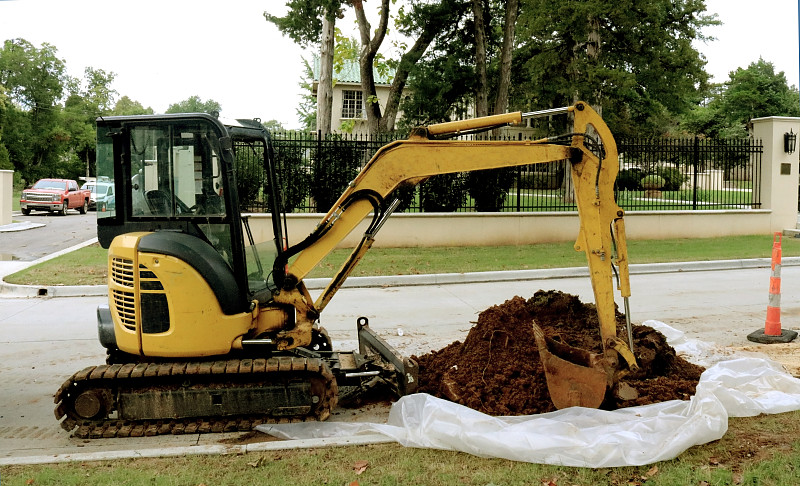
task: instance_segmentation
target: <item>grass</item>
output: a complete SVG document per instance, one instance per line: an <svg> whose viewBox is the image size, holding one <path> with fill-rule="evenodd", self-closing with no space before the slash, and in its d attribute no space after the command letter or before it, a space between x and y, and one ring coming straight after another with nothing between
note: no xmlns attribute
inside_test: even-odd
<svg viewBox="0 0 800 486"><path fill-rule="evenodd" d="M574 251L572 242L531 245L488 247L405 248L372 248L353 271L354 276L404 275L438 273L455 273L585 266L585 255ZM773 235L752 235L714 238L692 239L644 240L628 241L630 263L651 263L685 261L699 261L771 257ZM20 271L4 278L7 283L31 285L102 285L106 283L106 251L95 244ZM345 248L332 252L308 277L332 277L349 253ZM782 245L782 256L800 256L800 239L784 238Z"/></svg>
<svg viewBox="0 0 800 486"><path fill-rule="evenodd" d="M226 485L261 484L277 486L320 485L420 485L433 486L456 485L550 486L593 485L640 486L785 485L798 484L800 453L800 411L781 414L730 419L729 429L723 439L691 448L675 459L645 466L592 469L541 465L475 457L464 453L437 450L405 448L395 444L279 451L224 456L195 456L161 459L132 459L47 465L5 467L0 470L4 486L21 485ZM360 473L356 470L365 464L367 469Z"/></svg>

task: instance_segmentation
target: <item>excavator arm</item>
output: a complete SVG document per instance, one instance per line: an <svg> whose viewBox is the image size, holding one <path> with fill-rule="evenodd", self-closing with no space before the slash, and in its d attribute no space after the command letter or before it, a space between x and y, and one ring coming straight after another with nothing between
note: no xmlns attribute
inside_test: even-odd
<svg viewBox="0 0 800 486"><path fill-rule="evenodd" d="M620 355L631 369L636 369L636 361L631 351L632 343L627 344L617 337L613 285L615 261L619 269L617 276L622 296L627 300L630 293L622 209L615 202L613 189L618 171L617 149L612 134L600 116L587 104L580 102L568 107L525 114L515 113L433 125L415 130L407 140L396 141L381 148L357 176L308 238L287 250L274 263L274 276L279 288L274 300L295 306L299 310L295 327L279 334L278 347L287 348L305 345L310 339L313 323L372 243L376 233L393 209L384 210L384 199L403 184L416 184L434 175L528 165L569 159L581 227L574 248L586 254L598 313L604 352L595 368L604 372L604 387L613 385ZM520 122L522 118L573 114L573 131L567 138L530 141L468 141L436 138ZM362 240L326 288L312 305L302 281L307 274L371 213L373 219ZM585 403L574 398L581 393L567 390L564 405Z"/></svg>

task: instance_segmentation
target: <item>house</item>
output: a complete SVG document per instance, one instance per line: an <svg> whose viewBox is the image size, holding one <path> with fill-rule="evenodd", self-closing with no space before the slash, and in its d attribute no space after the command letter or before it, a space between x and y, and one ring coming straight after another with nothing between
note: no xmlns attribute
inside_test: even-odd
<svg viewBox="0 0 800 486"><path fill-rule="evenodd" d="M368 134L366 114L364 110L365 97L360 82L360 71L358 62L351 60L343 63L338 70L334 65L333 82L333 96L331 116L331 130L336 133ZM382 76L378 71L374 71L376 93L381 107L385 107L387 103L392 80L394 76L394 70L390 70ZM318 90L320 67L319 57L314 56L312 94L316 97ZM402 117L402 113L398 113L398 119Z"/></svg>
<svg viewBox="0 0 800 486"><path fill-rule="evenodd" d="M348 133L356 135L368 135L367 122L364 106L365 99L360 82L360 69L357 61L352 60L343 62L339 69L334 65L333 82L333 89L331 117L331 131L335 133ZM498 137L520 140L535 138L536 132L532 126L530 120L525 120L522 124L500 128L493 136ZM373 72L377 97L382 109L386 106L393 78L395 73L394 69L389 69L383 76L377 70ZM314 56L312 91L313 97L317 96L319 80L320 66L319 56ZM474 107L469 107L466 111L469 117L474 115ZM395 124L403 117L403 112L399 109Z"/></svg>

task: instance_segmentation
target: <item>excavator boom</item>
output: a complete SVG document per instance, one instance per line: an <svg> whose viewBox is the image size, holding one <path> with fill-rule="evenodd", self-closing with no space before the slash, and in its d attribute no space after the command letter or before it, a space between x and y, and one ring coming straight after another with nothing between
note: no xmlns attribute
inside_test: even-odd
<svg viewBox="0 0 800 486"><path fill-rule="evenodd" d="M630 295L623 216L623 211L615 202L613 190L618 170L617 148L611 132L598 114L587 104L580 102L573 106L524 114L516 113L435 125L414 131L408 140L396 141L381 148L353 181L307 239L287 252L284 259L276 261L275 272L280 272L297 249L297 257L280 280L286 284L284 290L294 293L307 274L372 212L373 224L335 277L314 303L316 315L324 308L372 243L378 228L389 214L382 211L386 197L403 184L414 184L434 175L518 166L565 160L569 160L580 222L575 249L586 254L600 325L603 355L591 358L593 374L583 382L595 382L584 387L571 378L577 370L554 367L565 359L552 359L562 347L544 346L545 340L539 341L544 360L552 365L546 370L552 395L571 397L556 401L561 406L576 405L598 407L604 391L614 385L621 356L630 371L638 368L630 346L617 337L613 281L615 264L619 266L619 286L625 299ZM525 117L571 114L574 120L572 134L566 140L508 141L484 141L442 140L433 138L519 122ZM301 340L314 323L298 321L296 328L282 336L290 341Z"/></svg>

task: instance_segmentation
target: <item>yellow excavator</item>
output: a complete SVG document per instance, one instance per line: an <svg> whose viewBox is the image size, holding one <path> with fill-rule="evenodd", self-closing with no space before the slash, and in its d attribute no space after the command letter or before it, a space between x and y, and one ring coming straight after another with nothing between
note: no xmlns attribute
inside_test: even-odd
<svg viewBox="0 0 800 486"><path fill-rule="evenodd" d="M615 314L614 279L626 304L630 292L623 212L615 202L613 189L618 169L617 147L607 125L589 105L580 101L572 106L523 114L519 112L431 125L413 130L408 139L387 144L374 155L308 237L288 248L270 134L255 120L223 121L212 115L192 114L105 117L97 119L97 175L113 182L115 198L98 216L98 239L108 251L108 304L97 308L99 341L108 351L107 364L85 368L69 377L55 394L55 416L76 437L91 438L247 430L260 423L327 419L341 394L359 392L378 382L389 384L398 396L415 392L417 385L416 362L402 356L370 328L365 317L357 319L359 351L335 351L317 318L373 242L374 237L396 206L385 201L398 187L417 184L434 175L568 160L581 224L574 249L586 253L600 325L603 353L591 353L551 340L534 324L534 332L554 404L560 408L577 405L596 408L626 373L638 369L631 341L618 338ZM246 217L240 213L236 181L239 164L254 159L263 164L266 181L263 188L271 209L273 238L256 242ZM571 116L573 129L565 136L533 141L465 141L454 136L520 122L527 117ZM313 300L302 279L371 213L371 223L353 252L321 294Z"/></svg>

